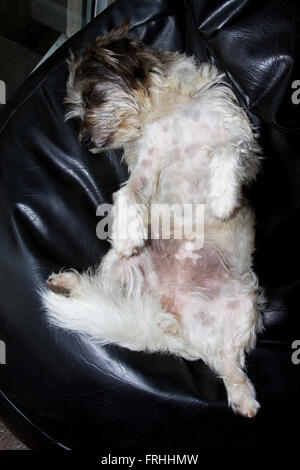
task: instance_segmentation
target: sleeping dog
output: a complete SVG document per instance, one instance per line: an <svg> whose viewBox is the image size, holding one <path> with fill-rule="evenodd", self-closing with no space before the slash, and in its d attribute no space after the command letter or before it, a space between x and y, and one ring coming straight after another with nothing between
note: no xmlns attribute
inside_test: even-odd
<svg viewBox="0 0 300 470"><path fill-rule="evenodd" d="M245 353L254 347L257 333L262 329L261 311L263 299L256 275L252 270L252 254L254 247L254 214L243 193L243 187L255 179L260 166L260 149L246 113L241 109L231 88L217 68L209 63L197 64L194 58L174 52L156 50L129 36L129 22L125 21L121 26L98 38L79 55L71 54L66 100L69 106L68 118L80 118L79 142L95 154L108 149L123 149L130 176L126 184L114 194L111 248L96 271L80 274L73 269L51 275L42 294L47 313L53 324L83 334L99 344L113 343L135 351L170 353L191 360L202 359L224 380L229 404L236 413L252 418L259 408L253 385L245 373ZM157 224L153 222L153 208L164 207Z"/></svg>

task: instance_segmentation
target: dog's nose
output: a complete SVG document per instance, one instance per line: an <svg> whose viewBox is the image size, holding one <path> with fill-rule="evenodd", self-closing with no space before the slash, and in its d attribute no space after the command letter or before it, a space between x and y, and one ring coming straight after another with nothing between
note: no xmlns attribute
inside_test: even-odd
<svg viewBox="0 0 300 470"><path fill-rule="evenodd" d="M93 142L91 136L88 134L84 134L81 139L81 142L80 142L83 148L89 149L93 146Z"/></svg>

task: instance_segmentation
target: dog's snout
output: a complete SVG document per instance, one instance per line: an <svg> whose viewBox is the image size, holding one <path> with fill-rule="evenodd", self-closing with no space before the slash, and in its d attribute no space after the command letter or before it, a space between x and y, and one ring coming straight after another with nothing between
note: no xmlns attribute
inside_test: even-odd
<svg viewBox="0 0 300 470"><path fill-rule="evenodd" d="M87 133L84 133L81 138L80 142L83 148L89 149L93 147L93 141L91 135Z"/></svg>

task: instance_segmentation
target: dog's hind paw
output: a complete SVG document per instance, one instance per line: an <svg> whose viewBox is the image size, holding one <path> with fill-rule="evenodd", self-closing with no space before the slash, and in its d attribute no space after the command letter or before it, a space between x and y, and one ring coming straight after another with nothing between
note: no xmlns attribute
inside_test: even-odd
<svg viewBox="0 0 300 470"><path fill-rule="evenodd" d="M249 418L253 418L257 413L260 407L260 405L257 401L253 395L250 390L248 390L246 386L241 386L237 385L235 392L232 393L230 397L230 404L234 412L235 412L245 417Z"/></svg>
<svg viewBox="0 0 300 470"><path fill-rule="evenodd" d="M76 290L79 284L80 276L79 274L73 271L68 272L64 272L57 274L51 274L46 282L47 286L55 293L68 297L72 296Z"/></svg>

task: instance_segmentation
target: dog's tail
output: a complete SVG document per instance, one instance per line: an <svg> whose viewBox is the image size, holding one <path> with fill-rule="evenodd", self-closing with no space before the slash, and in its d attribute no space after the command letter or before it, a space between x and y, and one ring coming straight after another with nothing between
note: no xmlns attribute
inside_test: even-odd
<svg viewBox="0 0 300 470"><path fill-rule="evenodd" d="M163 309L159 300L150 293L146 293L125 297L120 294L113 295L92 279L82 277L79 290L67 297L56 293L44 287L41 292L42 299L50 324L72 332L80 333L98 344L116 344L137 351L143 350L150 352L167 352L190 359L194 359L185 351L187 350L181 326L175 316Z"/></svg>

